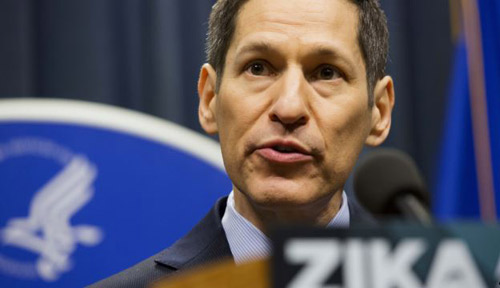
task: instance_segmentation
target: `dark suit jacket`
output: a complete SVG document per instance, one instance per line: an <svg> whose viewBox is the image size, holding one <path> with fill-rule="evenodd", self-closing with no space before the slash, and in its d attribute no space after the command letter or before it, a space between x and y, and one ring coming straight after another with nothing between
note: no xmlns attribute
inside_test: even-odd
<svg viewBox="0 0 500 288"><path fill-rule="evenodd" d="M148 287L151 283L164 277L178 270L184 269L210 262L215 262L224 259L232 259L232 255L221 222L226 206L227 196L218 200L215 205L207 215L185 236L176 242L170 247L130 268L94 284L88 287L96 288L101 287L109 288L116 287L124 288L131 287ZM370 216L354 202L349 201L350 221L352 224L361 223L372 223L374 219Z"/></svg>

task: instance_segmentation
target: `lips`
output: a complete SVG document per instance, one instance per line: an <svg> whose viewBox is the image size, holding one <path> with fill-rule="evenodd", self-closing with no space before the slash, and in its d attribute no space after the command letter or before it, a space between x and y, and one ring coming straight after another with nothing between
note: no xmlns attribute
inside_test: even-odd
<svg viewBox="0 0 500 288"><path fill-rule="evenodd" d="M311 154L308 149L299 143L295 141L291 140L274 140L266 143L260 146L256 149L256 153L260 156L267 160L271 162L285 164L290 164L302 162L311 161L313 158Z"/></svg>

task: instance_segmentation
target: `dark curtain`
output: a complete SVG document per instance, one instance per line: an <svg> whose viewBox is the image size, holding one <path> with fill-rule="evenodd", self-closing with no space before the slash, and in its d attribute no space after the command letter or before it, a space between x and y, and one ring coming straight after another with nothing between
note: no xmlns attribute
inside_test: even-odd
<svg viewBox="0 0 500 288"><path fill-rule="evenodd" d="M138 110L170 120L198 131L196 84L200 66L204 61L204 42L207 26L207 20L213 1L205 0L0 0L0 97L43 97L77 99L106 103ZM416 160L430 184L434 181L434 173L439 146L450 65L453 50L450 32L449 2L445 0L384 0L382 4L388 16L391 35L391 47L388 71L395 79L397 102L391 136L385 145L399 148L410 153Z"/></svg>

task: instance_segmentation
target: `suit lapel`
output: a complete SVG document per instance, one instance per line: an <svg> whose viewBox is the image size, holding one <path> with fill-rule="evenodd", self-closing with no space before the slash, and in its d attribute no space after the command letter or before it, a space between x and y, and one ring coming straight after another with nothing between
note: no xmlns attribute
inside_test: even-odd
<svg viewBox="0 0 500 288"><path fill-rule="evenodd" d="M348 198L348 203L350 218L350 226L361 224L370 225L376 225L377 223L375 219L358 204L355 200L351 200L351 197Z"/></svg>
<svg viewBox="0 0 500 288"><path fill-rule="evenodd" d="M222 226L221 221L226 206L227 196L218 200L216 204L206 216L185 236L176 242L170 247L159 254L154 261L158 264L172 268L176 270L180 269L189 268L201 264L226 259L231 259L232 255Z"/></svg>

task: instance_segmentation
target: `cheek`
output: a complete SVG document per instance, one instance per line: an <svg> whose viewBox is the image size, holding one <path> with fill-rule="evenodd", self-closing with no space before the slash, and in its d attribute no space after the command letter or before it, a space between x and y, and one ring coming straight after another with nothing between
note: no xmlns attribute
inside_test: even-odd
<svg viewBox="0 0 500 288"><path fill-rule="evenodd" d="M229 142L233 142L241 138L243 134L247 131L253 122L253 119L249 113L245 113L244 105L236 101L222 101L219 109L217 121L219 129L219 133L220 141L228 144L233 145L236 143L227 143Z"/></svg>
<svg viewBox="0 0 500 288"><path fill-rule="evenodd" d="M257 94L253 87L248 87L245 82L238 79L229 79L230 81L226 81L227 85L221 88L218 99L217 106L217 120L220 134L226 133L229 138L238 137L250 130L257 122L262 120L268 106L270 97L263 91Z"/></svg>
<svg viewBox="0 0 500 288"><path fill-rule="evenodd" d="M263 98L258 95L250 95L243 90L241 85L226 85L224 88L222 87L217 99L216 114L217 112L217 123L219 130L219 137L223 154L227 160L235 162L236 159L244 156L246 142L250 137L248 136L255 135L260 129L256 129L260 120L261 123L265 111L265 107L262 103ZM230 89L234 86L239 89Z"/></svg>
<svg viewBox="0 0 500 288"><path fill-rule="evenodd" d="M321 113L328 116L322 117L318 117L321 121L318 125L322 132L327 153L325 161L332 163L328 166L333 168L335 173L349 174L350 170L354 164L363 146L369 131L371 120L370 111L365 102L361 102L361 97L355 101L345 101L337 103L339 105L329 105L323 104L321 107Z"/></svg>

